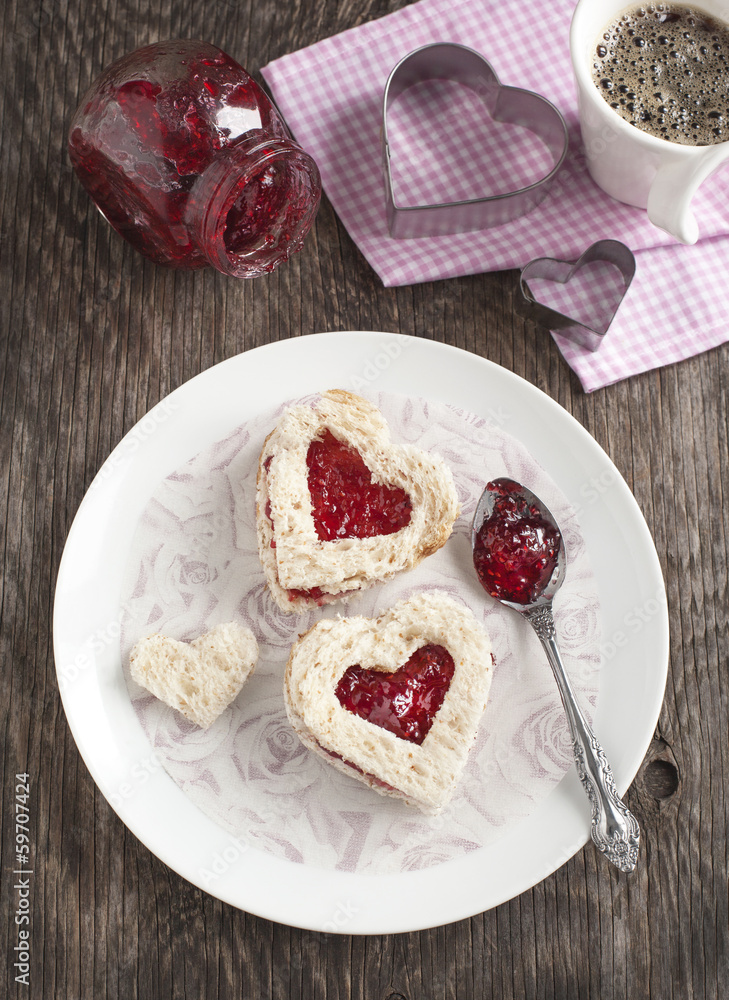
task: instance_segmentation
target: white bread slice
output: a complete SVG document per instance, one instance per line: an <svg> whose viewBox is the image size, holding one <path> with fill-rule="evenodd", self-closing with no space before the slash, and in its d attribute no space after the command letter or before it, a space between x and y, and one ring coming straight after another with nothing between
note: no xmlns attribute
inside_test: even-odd
<svg viewBox="0 0 729 1000"><path fill-rule="evenodd" d="M302 743L343 773L362 781L380 793L398 797L428 813L437 813L448 801L461 774L487 702L493 669L490 640L468 608L439 591L421 593L401 602L375 620L360 616L321 620L297 640L291 651L284 678L284 697L289 720ZM403 739L342 707L335 693L338 682L349 666L395 672L420 647L432 643L444 646L454 659L455 669L448 691L421 746Z"/></svg>
<svg viewBox="0 0 729 1000"><path fill-rule="evenodd" d="M142 639L134 647L130 656L131 676L137 683L201 728L208 728L236 697L255 666L258 656L258 645L252 630L234 622L219 625L189 643L182 642L157 634Z"/></svg>
<svg viewBox="0 0 729 1000"><path fill-rule="evenodd" d="M335 601L417 565L422 559L438 550L449 537L460 508L452 476L443 460L411 445L393 445L384 417L373 404L361 397L339 389L323 393L314 406L300 405L288 409L265 442L259 460L257 495L257 526L259 554L272 598L284 612L297 612ZM395 533L367 538L345 538L322 542L317 535L308 483L307 455L310 443L327 431L358 451L376 482L402 488L408 493L412 506L410 522ZM293 592L318 590L315 597Z"/></svg>

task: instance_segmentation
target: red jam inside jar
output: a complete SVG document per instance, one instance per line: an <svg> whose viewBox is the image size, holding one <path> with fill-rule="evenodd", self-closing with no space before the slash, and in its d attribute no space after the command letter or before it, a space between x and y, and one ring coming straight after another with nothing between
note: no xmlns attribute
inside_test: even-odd
<svg viewBox="0 0 729 1000"><path fill-rule="evenodd" d="M359 665L350 666L342 676L335 690L336 697L345 709L409 742L422 745L444 700L455 671L454 659L445 647L435 644L429 644L417 649L406 663L393 672L363 668Z"/></svg>
<svg viewBox="0 0 729 1000"><path fill-rule="evenodd" d="M365 538L394 533L410 523L412 507L409 495L399 487L373 482L372 474L356 449L338 440L329 430L325 430L321 437L312 441L307 452L308 484L311 497L313 517L319 539L325 541L347 538Z"/></svg>
<svg viewBox="0 0 729 1000"><path fill-rule="evenodd" d="M509 479L499 479L488 484L486 488L497 494L490 517L486 518L476 534L473 556L476 572L486 591L495 598L521 604L529 604L538 598L551 578L558 561L561 541L559 532L552 523L544 518L539 507L529 504L524 497L515 495L520 486Z"/></svg>
<svg viewBox="0 0 729 1000"><path fill-rule="evenodd" d="M199 41L181 40L154 44L133 52L111 65L87 92L71 122L68 153L80 181L112 227L146 257L159 264L190 269L212 266L232 276L252 277L272 271L301 248L318 210L321 192L320 174L312 158L293 141L280 115L263 90L238 63L213 45Z"/></svg>

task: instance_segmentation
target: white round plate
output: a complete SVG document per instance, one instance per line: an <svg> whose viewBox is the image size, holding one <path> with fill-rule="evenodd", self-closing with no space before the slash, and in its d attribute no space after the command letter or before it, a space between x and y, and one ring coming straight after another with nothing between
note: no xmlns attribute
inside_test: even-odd
<svg viewBox="0 0 729 1000"><path fill-rule="evenodd" d="M462 858L420 871L378 877L318 869L280 859L232 838L193 805L158 763L133 709L124 678L119 648L121 587L126 558L138 518L161 479L242 422L283 401L335 387L366 392L368 387L447 402L494 422L526 444L577 510L599 589L602 619L602 668L594 727L610 759L619 792L623 793L635 775L654 732L664 692L668 661L668 620L663 580L652 539L632 494L607 455L574 418L536 387L485 359L441 343L405 336L372 332L334 332L296 338L251 350L201 373L158 404L123 439L99 471L74 519L60 566L54 608L54 653L64 708L78 748L96 783L129 829L159 858L189 881L230 904L260 916L306 929L353 934L384 934L430 928L480 913L532 887L567 861L589 839L589 805L573 768L533 813L497 841Z"/></svg>

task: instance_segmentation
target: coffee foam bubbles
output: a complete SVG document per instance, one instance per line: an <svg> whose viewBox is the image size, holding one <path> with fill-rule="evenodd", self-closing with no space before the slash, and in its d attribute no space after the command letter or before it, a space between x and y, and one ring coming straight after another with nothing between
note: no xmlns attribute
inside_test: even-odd
<svg viewBox="0 0 729 1000"><path fill-rule="evenodd" d="M652 4L628 9L607 27L596 43L592 76L604 99L630 124L657 137L687 145L709 145L729 140L729 27L697 9L673 4Z"/></svg>

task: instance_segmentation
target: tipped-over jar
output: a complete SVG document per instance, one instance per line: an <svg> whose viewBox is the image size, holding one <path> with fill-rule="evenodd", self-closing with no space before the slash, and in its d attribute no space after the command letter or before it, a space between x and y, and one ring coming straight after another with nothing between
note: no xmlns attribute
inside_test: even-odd
<svg viewBox="0 0 729 1000"><path fill-rule="evenodd" d="M211 266L228 275L250 278L272 271L301 247L317 213L321 191L319 172L313 159L293 139L275 106L255 80L226 53L206 42L183 40L158 43L137 50L113 63L89 89L72 119L69 136L69 155L80 181L111 226L144 256L161 265L190 269Z"/></svg>

